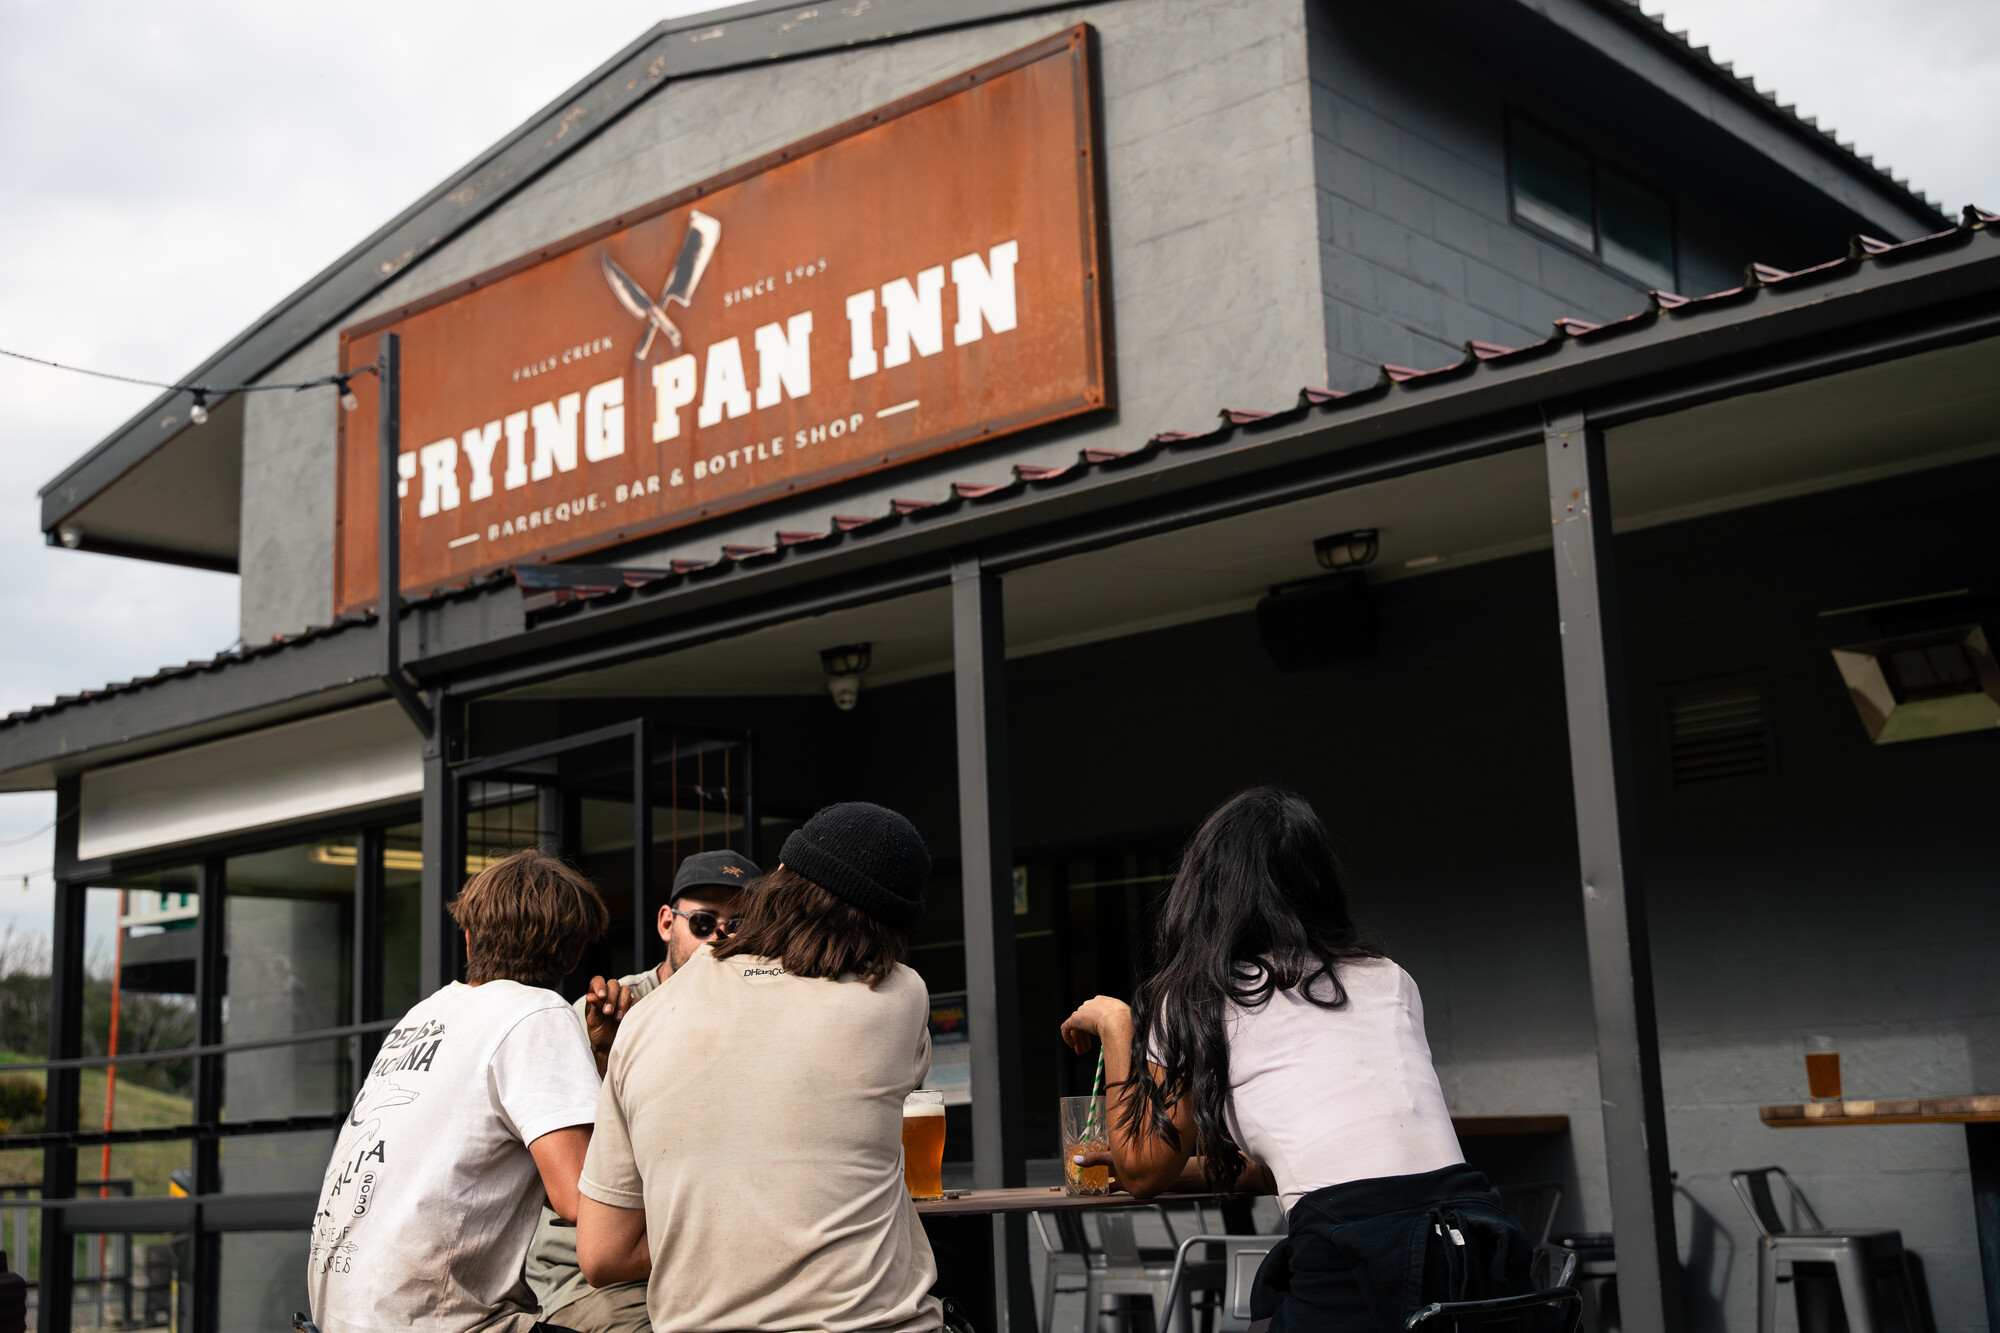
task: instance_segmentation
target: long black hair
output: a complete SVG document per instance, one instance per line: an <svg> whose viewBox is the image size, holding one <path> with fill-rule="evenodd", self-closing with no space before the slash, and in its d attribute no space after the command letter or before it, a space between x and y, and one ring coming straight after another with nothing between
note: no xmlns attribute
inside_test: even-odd
<svg viewBox="0 0 2000 1333"><path fill-rule="evenodd" d="M1209 815L1188 843L1159 915L1155 944L1156 971L1135 993L1132 1079L1138 1092L1126 1109L1127 1134L1149 1133L1182 1148L1168 1108L1181 1097L1191 1098L1196 1141L1187 1150L1204 1158L1206 1180L1215 1191L1233 1190L1246 1158L1228 1132L1226 1115L1232 1094L1224 1016L1227 1003L1258 1008L1277 992L1295 990L1314 1005L1337 1010L1348 1001L1336 967L1338 961L1381 956L1360 934L1350 916L1345 880L1326 830L1310 804L1294 792L1259 786L1238 794Z"/></svg>

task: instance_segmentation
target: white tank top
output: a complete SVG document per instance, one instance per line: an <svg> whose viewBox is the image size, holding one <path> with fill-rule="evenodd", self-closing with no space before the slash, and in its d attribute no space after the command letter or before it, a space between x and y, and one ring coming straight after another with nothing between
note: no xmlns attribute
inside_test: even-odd
<svg viewBox="0 0 2000 1333"><path fill-rule="evenodd" d="M1256 1010L1230 1004L1224 1016L1233 1091L1232 1133L1246 1153L1270 1168L1287 1214L1299 1198L1320 1188L1355 1180L1425 1173L1464 1161L1428 1048L1418 987L1405 971L1387 958L1343 961L1337 970L1349 1001L1335 1010L1308 1003L1297 991L1278 992ZM1314 990L1323 997L1329 994L1323 979Z"/></svg>

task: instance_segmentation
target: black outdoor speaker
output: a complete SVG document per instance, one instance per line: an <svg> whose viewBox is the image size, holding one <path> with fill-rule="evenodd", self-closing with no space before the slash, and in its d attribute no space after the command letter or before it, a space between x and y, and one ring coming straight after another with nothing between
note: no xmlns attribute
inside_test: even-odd
<svg viewBox="0 0 2000 1333"><path fill-rule="evenodd" d="M1275 587L1256 607L1260 631L1267 653L1282 672L1295 672L1375 655L1379 636L1379 615L1362 573L1350 572Z"/></svg>

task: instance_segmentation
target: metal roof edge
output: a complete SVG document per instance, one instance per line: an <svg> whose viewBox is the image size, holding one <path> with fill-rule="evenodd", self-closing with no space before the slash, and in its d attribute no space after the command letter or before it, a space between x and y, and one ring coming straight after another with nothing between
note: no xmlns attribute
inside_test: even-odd
<svg viewBox="0 0 2000 1333"><path fill-rule="evenodd" d="M292 353L560 162L672 79L705 75L1075 6L1044 0L864 0L858 4L801 10L795 3L752 2L661 22L421 197L279 302L178 382L252 383ZM47 534L168 440L186 421L192 395L167 391L75 460L39 490L42 530Z"/></svg>
<svg viewBox="0 0 2000 1333"><path fill-rule="evenodd" d="M1753 76L1736 74L1733 65L1714 60L1707 47L1693 47L1684 31L1668 30L1665 16L1645 13L1640 0L1515 0L1619 64L1619 55L1589 23L1577 21L1579 12L1596 13L1729 98L1731 104L1750 112L1837 168L1854 183L1902 214L1910 237L1950 224L1950 217L1940 205L1827 129L1797 113L1795 104L1780 104L1776 91L1759 89ZM1867 212L1844 200L1858 214L1867 218ZM1886 219L1870 217L1878 227Z"/></svg>
<svg viewBox="0 0 2000 1333"><path fill-rule="evenodd" d="M574 570L574 578L496 576L414 598L404 615L422 621L430 651L406 665L422 681L475 685L506 661L569 660L577 654L659 652L663 624L686 642L733 633L758 602L837 584L827 597L873 600L883 577L913 587L945 576L942 555L969 543L999 544L1004 568L1062 555L1045 535L1105 507L1237 486L1252 498L1217 498L1215 505L1255 506L1258 478L1408 446L1429 458L1456 432L1487 451L1539 430L1536 404L1584 401L1600 419L1617 422L1688 406L1644 388L1674 374L1700 378L1710 400L1771 386L1757 359L1778 348L1871 327L1903 342L1869 346L1861 359L1888 359L1922 349L1892 327L1943 307L1979 306L1979 331L1942 326L1918 337L1992 336L2000 323L2000 216L1968 208L1958 227L1896 245L1856 238L1845 257L1793 273L1752 264L1741 286L1695 299L1655 292L1646 310L1609 324L1560 319L1548 339L1518 349L1471 341L1460 361L1433 368L1384 367L1374 383L1351 390L1304 389L1295 403L1270 410L1224 409L1207 431L1162 430L1136 451L1085 450L1067 467L1015 467L1012 483L957 482L943 499L894 500L886 512L844 516L832 494L826 531L778 531L771 545L722 548L713 560L675 560L667 570ZM215 731L217 716L249 717L252 708L318 711L333 690L372 683L374 636L354 633L364 617L0 718L0 780L36 766L90 767ZM95 716L80 731L44 732L47 718L87 706ZM1838 353L1790 375L1805 379L1844 368ZM1142 519L1098 542L1144 535ZM158 694L173 691L170 710L130 696ZM570 585L571 598L546 601L551 583ZM1617 405L1604 400L1611 386L1626 386ZM1367 467L1422 466L1393 458Z"/></svg>

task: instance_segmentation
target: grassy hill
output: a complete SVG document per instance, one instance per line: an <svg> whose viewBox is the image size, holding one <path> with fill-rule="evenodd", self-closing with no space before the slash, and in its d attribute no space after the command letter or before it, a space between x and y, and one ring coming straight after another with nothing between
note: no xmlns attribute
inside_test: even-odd
<svg viewBox="0 0 2000 1333"><path fill-rule="evenodd" d="M166 1195L170 1173L191 1163L192 1140L173 1140L165 1142L115 1145L112 1149L109 1179L132 1178L134 1195ZM185 1124L192 1119L191 1099L119 1080L113 1112L113 1128L139 1128ZM103 1128L107 1073L102 1069L80 1070L80 1125L87 1129ZM0 1151L0 1185L41 1184L43 1153L38 1149ZM7 1072L6 1065L39 1062L43 1057L0 1050L0 1076L28 1080L47 1088L45 1071ZM83 1180L100 1179L103 1148L87 1147L78 1149L78 1175ZM8 1256L17 1271L36 1273L41 1245L39 1221L33 1224L25 1267L19 1254ZM14 1132L39 1132L43 1126L39 1122L14 1124ZM146 1236L133 1238L141 1244L166 1238Z"/></svg>
<svg viewBox="0 0 2000 1333"><path fill-rule="evenodd" d="M191 1162L191 1139L112 1146L110 1178L132 1178L136 1195L167 1195L169 1174ZM112 1128L143 1128L190 1123L192 1116L191 1098L137 1085L121 1079L117 1086ZM107 1071L102 1069L81 1070L80 1125L86 1129L103 1128ZM42 1168L40 1150L0 1151L0 1184L40 1183ZM79 1148L78 1174L81 1179L99 1179L102 1148ZM0 1075L7 1075L6 1064L38 1062L42 1057L0 1051ZM28 1071L6 1076L31 1080L46 1087L46 1074L40 1071ZM27 1124L16 1129L31 1130Z"/></svg>

